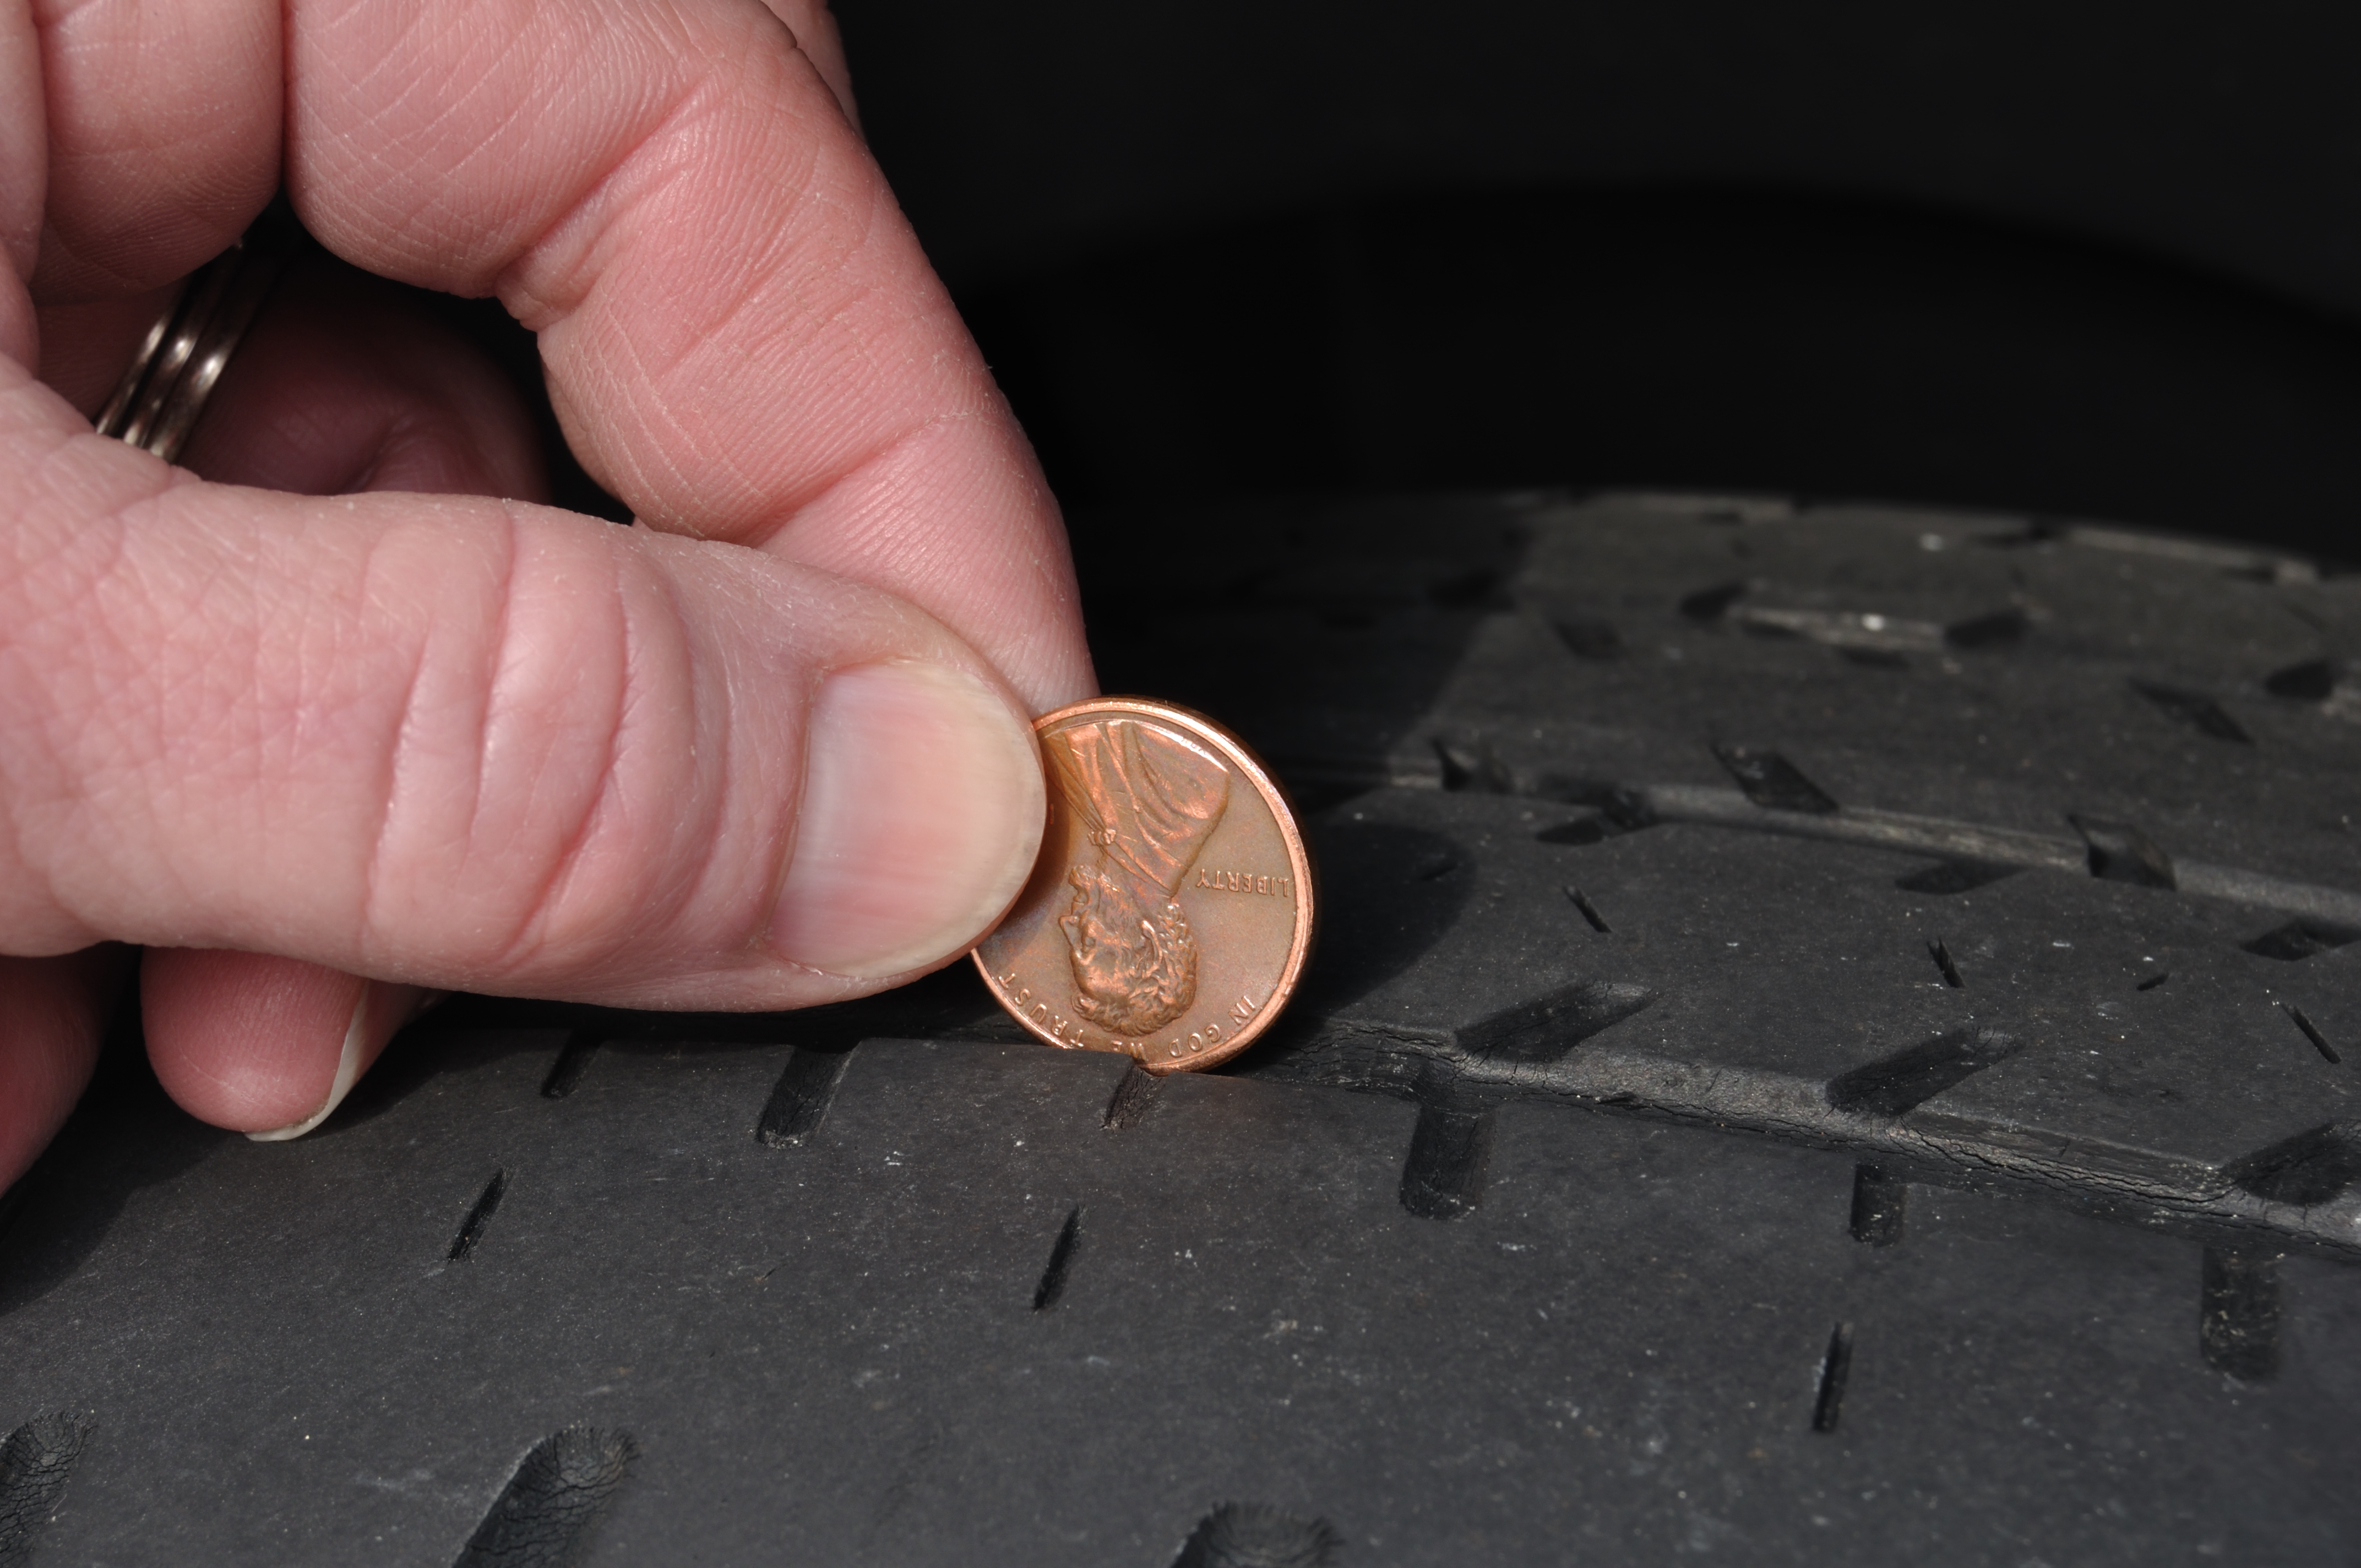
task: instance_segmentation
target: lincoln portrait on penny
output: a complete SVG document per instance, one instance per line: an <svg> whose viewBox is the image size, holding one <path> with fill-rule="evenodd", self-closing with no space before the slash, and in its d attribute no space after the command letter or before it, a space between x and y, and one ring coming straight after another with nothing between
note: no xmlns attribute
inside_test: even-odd
<svg viewBox="0 0 2361 1568"><path fill-rule="evenodd" d="M1056 731L1045 745L1062 800L1098 852L1069 871L1075 901L1060 923L1071 948L1078 1014L1120 1038L1145 1037L1185 1014L1196 996L1197 947L1176 894L1187 872L1222 819L1229 793L1229 771L1213 756L1177 734L1138 720L1112 718Z"/></svg>

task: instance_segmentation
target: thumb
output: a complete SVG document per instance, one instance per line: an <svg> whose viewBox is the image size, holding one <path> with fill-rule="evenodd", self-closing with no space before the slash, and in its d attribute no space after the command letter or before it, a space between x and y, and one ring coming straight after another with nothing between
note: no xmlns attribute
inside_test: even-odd
<svg viewBox="0 0 2361 1568"><path fill-rule="evenodd" d="M857 994L961 953L1015 898L1042 833L1044 786L1026 712L996 672L939 622L889 595L747 549L625 529L521 503L380 494L313 500L204 483L95 435L23 377L0 389L0 952L41 956L107 940L267 952L414 984L648 1005L774 1009Z"/></svg>

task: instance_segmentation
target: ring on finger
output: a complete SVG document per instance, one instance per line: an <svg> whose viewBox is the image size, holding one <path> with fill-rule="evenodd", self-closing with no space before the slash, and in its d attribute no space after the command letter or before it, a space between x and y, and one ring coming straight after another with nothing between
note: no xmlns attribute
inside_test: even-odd
<svg viewBox="0 0 2361 1568"><path fill-rule="evenodd" d="M190 276L148 332L117 387L93 422L99 433L116 437L170 461L176 460L236 345L307 237L283 197L274 201L235 245Z"/></svg>

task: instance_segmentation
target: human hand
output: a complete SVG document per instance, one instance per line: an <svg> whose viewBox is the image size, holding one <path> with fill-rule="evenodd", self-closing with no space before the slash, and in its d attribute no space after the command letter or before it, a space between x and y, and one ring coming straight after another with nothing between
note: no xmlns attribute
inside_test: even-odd
<svg viewBox="0 0 2361 1568"><path fill-rule="evenodd" d="M820 0L192 0L170 11L125 0L34 0L0 28L0 1182L18 1175L71 1107L94 1055L110 943L142 944L148 1050L165 1087L198 1116L254 1133L304 1127L332 1105L430 987L661 1006L785 1008L875 991L962 952L1016 893L1035 854L1045 797L1027 714L1086 695L1092 685L1061 529L1029 450L851 124L842 60ZM405 284L499 299L538 335L555 403L577 455L645 525L628 529L542 507L530 423L496 373L391 290L325 265L292 280L239 351L185 455L193 475L92 432L87 420L180 277L232 242L283 182L306 226L347 264Z"/></svg>

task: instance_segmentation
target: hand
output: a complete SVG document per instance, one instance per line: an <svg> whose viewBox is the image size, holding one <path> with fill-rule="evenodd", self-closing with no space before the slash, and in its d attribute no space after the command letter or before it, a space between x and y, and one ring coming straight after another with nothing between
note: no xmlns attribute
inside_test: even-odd
<svg viewBox="0 0 2361 1568"><path fill-rule="evenodd" d="M57 1127L90 1071L112 943L143 944L146 1034L160 1080L196 1115L243 1131L298 1130L325 1113L430 987L712 1009L790 1007L875 991L961 953L1016 894L1036 850L1045 797L1027 716L1092 689L1064 540L1032 455L854 129L841 58L820 1L447 0L186 0L175 12L123 0L35 0L0 27L0 1180L14 1179ZM178 279L230 244L283 181L304 224L342 260L291 278L233 362L179 469L92 432L87 421ZM644 525L627 529L544 507L530 423L497 372L368 274L465 295L496 294L538 337L555 402L574 451Z"/></svg>

